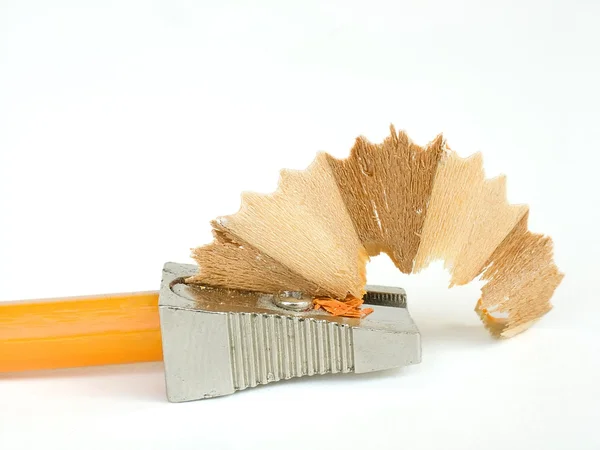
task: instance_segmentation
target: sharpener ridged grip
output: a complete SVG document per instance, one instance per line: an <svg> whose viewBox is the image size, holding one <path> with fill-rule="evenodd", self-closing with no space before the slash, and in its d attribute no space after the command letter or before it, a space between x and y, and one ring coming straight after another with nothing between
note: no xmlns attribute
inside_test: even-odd
<svg viewBox="0 0 600 450"><path fill-rule="evenodd" d="M352 328L346 325L322 320L267 314L245 313L228 313L228 324L234 388L239 390L274 381L307 375L346 372L352 372L354 368L353 333Z"/></svg>

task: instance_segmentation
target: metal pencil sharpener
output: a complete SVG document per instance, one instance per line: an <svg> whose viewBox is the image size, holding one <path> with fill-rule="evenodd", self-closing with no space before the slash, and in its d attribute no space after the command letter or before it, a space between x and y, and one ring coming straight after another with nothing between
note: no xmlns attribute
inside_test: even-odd
<svg viewBox="0 0 600 450"><path fill-rule="evenodd" d="M181 402L227 395L246 388L301 376L332 373L363 373L419 363L421 359L420 334L406 308L406 295L403 289L369 285L363 301L375 311L363 319L337 317L321 310L311 310L312 300L298 293L285 293L274 295L185 284L185 278L196 274L197 266L168 262L164 267L159 300L160 323L168 400L172 402Z"/></svg>

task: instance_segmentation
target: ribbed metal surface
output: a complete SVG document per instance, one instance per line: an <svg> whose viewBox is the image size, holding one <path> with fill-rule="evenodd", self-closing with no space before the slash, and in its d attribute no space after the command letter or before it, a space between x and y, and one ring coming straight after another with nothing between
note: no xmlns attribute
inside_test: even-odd
<svg viewBox="0 0 600 450"><path fill-rule="evenodd" d="M363 298L366 304L406 308L406 293L390 292L371 291L367 292Z"/></svg>
<svg viewBox="0 0 600 450"><path fill-rule="evenodd" d="M354 365L352 327L328 321L277 315L238 312L228 314L228 326L231 354L233 381L236 389L241 389L284 379L309 375L353 371Z"/></svg>

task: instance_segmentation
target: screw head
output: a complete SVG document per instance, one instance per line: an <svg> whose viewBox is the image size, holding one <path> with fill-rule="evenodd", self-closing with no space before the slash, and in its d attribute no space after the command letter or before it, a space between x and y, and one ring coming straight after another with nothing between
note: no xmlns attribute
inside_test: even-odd
<svg viewBox="0 0 600 450"><path fill-rule="evenodd" d="M305 311L312 309L313 302L311 297L305 296L302 292L296 291L285 291L273 296L273 303L277 306L284 309L298 312Z"/></svg>

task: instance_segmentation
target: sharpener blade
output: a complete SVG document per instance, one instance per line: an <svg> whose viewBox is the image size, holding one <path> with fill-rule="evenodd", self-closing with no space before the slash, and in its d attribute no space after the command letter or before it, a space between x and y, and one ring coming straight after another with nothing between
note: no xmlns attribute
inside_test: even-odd
<svg viewBox="0 0 600 450"><path fill-rule="evenodd" d="M335 317L321 310L297 311L282 308L269 294L206 287L186 284L184 280L197 272L197 266L167 262L164 267L159 300L159 308L168 401L181 402L222 396L250 387L290 378L330 373L362 373L419 363L421 359L420 334L406 308L406 295L403 289L379 286L368 286L364 301L375 311L363 319Z"/></svg>

